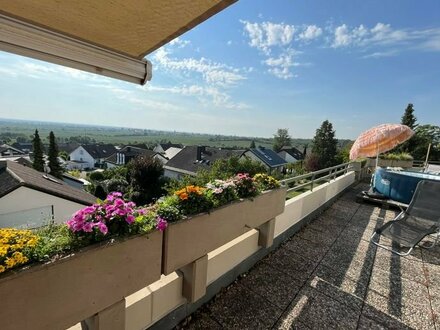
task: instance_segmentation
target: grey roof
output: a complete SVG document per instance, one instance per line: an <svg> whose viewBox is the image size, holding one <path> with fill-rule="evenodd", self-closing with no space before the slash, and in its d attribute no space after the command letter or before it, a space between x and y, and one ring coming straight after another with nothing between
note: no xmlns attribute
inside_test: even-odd
<svg viewBox="0 0 440 330"><path fill-rule="evenodd" d="M73 188L61 180L41 172L37 171L30 167L11 161L2 161L0 164L0 197L5 195L22 186L23 186L49 194L55 196L81 204L88 205L92 204L96 201L96 197L81 190ZM21 201L24 203L27 201Z"/></svg>
<svg viewBox="0 0 440 330"><path fill-rule="evenodd" d="M283 151L284 151L289 154L293 157L298 160L300 160L304 159L304 157L303 153L296 148L295 147L287 146L289 147L284 147L280 150Z"/></svg>
<svg viewBox="0 0 440 330"><path fill-rule="evenodd" d="M219 159L229 158L233 156L240 156L243 152L243 150L232 150L209 147L189 146L185 147L177 154L164 165L164 168L169 168L175 170L180 170L187 171L192 173L196 173L200 169L205 169L209 168L212 163ZM198 148L200 148L201 154L200 160L197 160Z"/></svg>
<svg viewBox="0 0 440 330"><path fill-rule="evenodd" d="M26 153L21 150L12 146L5 144L0 144L0 155L4 153L4 152L11 151L13 152L13 155L21 154L25 154Z"/></svg>
<svg viewBox="0 0 440 330"><path fill-rule="evenodd" d="M80 145L95 159L97 159L106 158L110 156L118 150L112 145L110 144L90 144L88 145Z"/></svg>
<svg viewBox="0 0 440 330"><path fill-rule="evenodd" d="M161 146L164 151L165 151L171 147L182 148L183 148L183 145L181 144L165 143L160 143L159 145Z"/></svg>
<svg viewBox="0 0 440 330"><path fill-rule="evenodd" d="M159 153L152 151L154 150L145 149L137 147L130 146L126 146L119 150L118 150L105 160L109 162L116 164L117 160L117 154L124 154L125 156L126 163L130 160L136 157L141 155L149 157L154 157L154 156Z"/></svg>
<svg viewBox="0 0 440 330"><path fill-rule="evenodd" d="M267 165L272 168L277 167L287 164L289 164L274 151L273 150L262 147L257 147L259 148L252 148L248 150L251 152L263 162Z"/></svg>

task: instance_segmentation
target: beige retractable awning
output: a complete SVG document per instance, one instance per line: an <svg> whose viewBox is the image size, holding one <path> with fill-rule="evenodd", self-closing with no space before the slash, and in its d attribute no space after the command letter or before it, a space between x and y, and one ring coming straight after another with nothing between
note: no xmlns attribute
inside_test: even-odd
<svg viewBox="0 0 440 330"><path fill-rule="evenodd" d="M142 84L151 79L151 64L143 57L222 10L238 0L12 0L0 0L0 50L6 51L124 80Z"/></svg>

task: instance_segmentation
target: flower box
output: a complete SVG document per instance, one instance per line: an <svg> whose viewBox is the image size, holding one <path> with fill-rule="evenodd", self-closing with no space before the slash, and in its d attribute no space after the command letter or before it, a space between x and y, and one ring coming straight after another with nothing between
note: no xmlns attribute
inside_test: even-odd
<svg viewBox="0 0 440 330"><path fill-rule="evenodd" d="M31 266L30 268L4 275L0 277L0 295L2 302L0 310L0 317L3 321L1 329L65 329L105 309L160 278L161 270L162 232L156 231L146 235L136 236L111 243L90 246L72 255L48 264Z"/></svg>
<svg viewBox="0 0 440 330"><path fill-rule="evenodd" d="M284 209L286 192L285 188L281 188L265 192L251 200L244 200L226 205L216 209L209 213L200 214L188 219L174 223L169 224L164 233L164 243L162 267L162 271L166 275L189 264L230 241L243 234L252 228L256 228L282 213Z"/></svg>

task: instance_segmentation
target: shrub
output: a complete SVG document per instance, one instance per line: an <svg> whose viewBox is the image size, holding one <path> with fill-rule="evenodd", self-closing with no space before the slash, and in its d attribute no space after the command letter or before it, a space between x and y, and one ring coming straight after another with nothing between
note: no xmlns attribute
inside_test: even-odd
<svg viewBox="0 0 440 330"><path fill-rule="evenodd" d="M103 173L99 171L96 171L89 174L89 176L90 180L95 181L101 181L105 179L104 175Z"/></svg>
<svg viewBox="0 0 440 330"><path fill-rule="evenodd" d="M161 218L167 221L168 222L176 222L182 219L183 217L178 207L179 203L179 201L178 197L174 195L175 196L170 196L166 197L163 201L158 204L156 210L156 215Z"/></svg>

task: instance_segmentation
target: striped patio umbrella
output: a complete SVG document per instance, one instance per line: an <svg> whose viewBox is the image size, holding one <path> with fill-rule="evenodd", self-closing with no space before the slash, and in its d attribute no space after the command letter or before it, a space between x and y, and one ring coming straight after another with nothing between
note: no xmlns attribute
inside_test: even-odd
<svg viewBox="0 0 440 330"><path fill-rule="evenodd" d="M378 154L389 151L398 145L406 141L413 136L415 132L405 125L397 124L383 124L372 128L362 133L355 141L350 151L350 159L353 160L362 157L376 157L376 168L378 161Z"/></svg>

